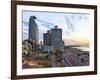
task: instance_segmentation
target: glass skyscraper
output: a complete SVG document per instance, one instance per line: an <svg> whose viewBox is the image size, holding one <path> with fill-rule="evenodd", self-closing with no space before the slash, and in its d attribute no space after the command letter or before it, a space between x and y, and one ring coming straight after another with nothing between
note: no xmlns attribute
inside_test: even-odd
<svg viewBox="0 0 100 80"><path fill-rule="evenodd" d="M39 41L39 29L37 23L35 21L36 17L34 16L30 16L29 23L29 40L30 38L33 42L33 49L38 49Z"/></svg>

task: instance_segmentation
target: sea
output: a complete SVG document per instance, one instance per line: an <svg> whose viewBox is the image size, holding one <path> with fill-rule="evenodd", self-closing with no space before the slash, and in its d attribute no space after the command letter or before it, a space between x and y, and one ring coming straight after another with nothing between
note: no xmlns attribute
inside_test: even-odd
<svg viewBox="0 0 100 80"><path fill-rule="evenodd" d="M83 51L89 51L89 47L71 47L74 48L79 49Z"/></svg>

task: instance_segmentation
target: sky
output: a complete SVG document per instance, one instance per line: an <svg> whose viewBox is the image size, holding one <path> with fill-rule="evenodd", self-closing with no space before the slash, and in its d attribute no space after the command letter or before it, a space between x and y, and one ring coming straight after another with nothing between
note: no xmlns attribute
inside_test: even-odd
<svg viewBox="0 0 100 80"><path fill-rule="evenodd" d="M37 17L36 22L38 24L39 30L39 40L42 41L43 41L43 33L45 33L52 28L54 28L55 24L56 26L57 24L58 28L62 28L62 34L63 40L65 43L65 45L71 45L76 44L77 46L77 44L81 45L85 45L89 46L89 34L90 30L89 32L90 24L90 14L88 13L78 13L64 12L66 13L62 12L52 12L40 11L42 12L38 11L22 11L22 22L23 32L22 30L23 36L23 40L28 39L28 34L29 24L28 26L30 16L35 16Z"/></svg>

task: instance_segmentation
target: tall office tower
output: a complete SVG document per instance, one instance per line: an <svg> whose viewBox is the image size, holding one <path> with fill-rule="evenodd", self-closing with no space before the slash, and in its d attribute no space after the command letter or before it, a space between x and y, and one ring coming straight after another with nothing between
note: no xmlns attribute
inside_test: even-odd
<svg viewBox="0 0 100 80"><path fill-rule="evenodd" d="M43 44L46 46L51 46L51 32L49 31L46 32L48 33L44 33L43 36Z"/></svg>
<svg viewBox="0 0 100 80"><path fill-rule="evenodd" d="M39 45L39 31L37 23L35 21L36 17L34 16L30 16L29 23L29 40L30 38L33 42L33 50L38 49Z"/></svg>
<svg viewBox="0 0 100 80"><path fill-rule="evenodd" d="M62 38L62 29L61 29L56 26L54 27L56 28L52 28L51 31L51 43L54 48L55 49L59 49L57 48L62 49L64 48L64 44Z"/></svg>

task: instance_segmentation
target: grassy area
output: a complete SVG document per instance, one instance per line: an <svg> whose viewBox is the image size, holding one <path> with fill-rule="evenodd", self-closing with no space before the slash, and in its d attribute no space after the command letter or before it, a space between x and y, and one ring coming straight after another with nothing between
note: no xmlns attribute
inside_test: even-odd
<svg viewBox="0 0 100 80"><path fill-rule="evenodd" d="M43 54L39 54L39 53L39 51L38 52L36 51L35 53L38 53L38 54L30 55L27 56L28 59L29 57L30 63L32 61L31 65L32 64L31 68L35 68L34 67L38 68L42 67L40 68L45 68L52 67L50 60L48 57L48 55ZM24 68L30 68L30 66L27 62L27 67L25 64L26 67ZM36 64L37 62L37 67L33 65L35 61ZM23 57L24 57L24 56L23 55ZM30 58L30 56L31 56L31 57Z"/></svg>
<svg viewBox="0 0 100 80"><path fill-rule="evenodd" d="M53 66L50 64L46 64L42 66L44 67L42 68L51 67Z"/></svg>
<svg viewBox="0 0 100 80"><path fill-rule="evenodd" d="M52 67L52 66L48 57L46 56L40 56L42 57L39 56L34 58L33 57L33 61L37 61L40 65L44 65L43 66L42 68L51 67Z"/></svg>

